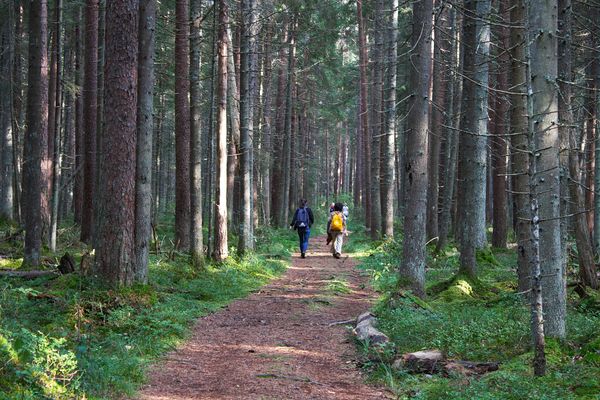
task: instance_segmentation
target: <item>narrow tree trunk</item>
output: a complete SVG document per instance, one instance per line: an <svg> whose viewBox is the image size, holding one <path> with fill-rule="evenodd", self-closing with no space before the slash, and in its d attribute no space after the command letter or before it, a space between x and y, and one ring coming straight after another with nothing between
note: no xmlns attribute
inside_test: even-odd
<svg viewBox="0 0 600 400"><path fill-rule="evenodd" d="M190 248L192 264L197 268L202 267L204 256L204 250L202 226L202 138L201 115L201 81L200 77L201 65L201 50L202 34L201 25L202 11L201 0L191 0L190 62L190 81L191 117L190 123L191 131L191 157L190 161L191 177L190 201L191 207L191 244Z"/></svg>
<svg viewBox="0 0 600 400"><path fill-rule="evenodd" d="M531 258L531 233L529 225L530 214L529 199L528 150L529 146L527 137L528 123L527 98L527 78L526 63L527 59L525 50L526 32L523 27L526 22L525 5L523 0L513 0L510 13L511 24L516 26L510 31L511 67L509 85L512 89L511 101L512 107L510 111L510 130L511 146L513 150L511 155L514 203L515 210L518 262L517 266L518 282L518 291L523 292L531 288L530 269L529 262Z"/></svg>
<svg viewBox="0 0 600 400"><path fill-rule="evenodd" d="M239 255L254 249L253 220L253 203L252 199L253 191L253 147L254 125L254 99L257 94L257 48L258 22L256 4L256 0L241 0L243 29L242 34L240 82L241 88L241 190L241 219L238 249Z"/></svg>
<svg viewBox="0 0 600 400"><path fill-rule="evenodd" d="M506 189L507 169L506 161L507 147L505 136L507 132L506 126L509 110L509 100L505 94L508 90L508 68L510 64L509 50L509 0L501 0L499 7L500 18L507 23L497 28L497 32L501 45L498 51L498 69L496 86L497 90L494 94L495 104L495 118L493 119L492 146L493 201L493 222L492 247L505 248L507 241L508 222Z"/></svg>
<svg viewBox="0 0 600 400"><path fill-rule="evenodd" d="M178 248L188 251L190 246L190 126L189 75L189 0L177 0L176 5L175 76L175 103L176 147L176 167L175 240Z"/></svg>
<svg viewBox="0 0 600 400"><path fill-rule="evenodd" d="M381 188L380 184L381 140L383 115L382 114L382 99L383 77L382 61L383 57L383 27L382 23L383 13L383 0L377 0L374 5L375 6L374 17L374 42L371 53L372 63L371 107L370 108L370 134L371 148L370 159L370 176L369 187L371 204L369 217L371 230L370 232L372 240L378 239L381 235Z"/></svg>
<svg viewBox="0 0 600 400"><path fill-rule="evenodd" d="M119 2L108 2L106 12L106 40L105 55L106 63L104 71L105 85L106 114L104 134L102 136L102 149L118 149L118 151L107 151L102 154L103 178L99 187L101 218L98 225L95 271L104 282L114 286L128 286L136 281L135 227L136 133L138 49L138 0L124 0Z"/></svg>
<svg viewBox="0 0 600 400"><path fill-rule="evenodd" d="M369 134L368 101L367 95L368 89L367 66L368 62L366 38L365 25L362 8L362 0L357 0L357 14L359 57L360 91L359 95L360 101L360 130L359 134L361 138L359 150L362 152L361 157L361 170L356 172L361 174L360 180L362 184L361 190L363 210L365 217L365 223L368 230L370 227L370 193L369 189L370 181L370 145Z"/></svg>
<svg viewBox="0 0 600 400"><path fill-rule="evenodd" d="M579 163L579 154L577 146L576 133L573 128L574 122L572 112L572 88L570 82L573 82L572 63L572 5L571 0L558 0L559 13L558 24L559 28L558 55L558 82L560 93L558 97L559 136L569 142L568 162L569 174L568 187L571 200L574 205L573 210L575 226L575 235L579 265L580 277L583 283L588 286L597 289L598 283L590 234L587 225L585 211L585 201L582 190L579 184L580 180Z"/></svg>
<svg viewBox="0 0 600 400"><path fill-rule="evenodd" d="M0 49L2 49L2 54L0 54L0 90L3 94L0 98L0 148L1 152L0 179L0 219L13 220L13 193L14 173L13 169L14 165L13 158L14 149L13 136L13 113L12 96L13 92L11 76L11 68L13 64L14 45L12 37L13 33L13 15L12 4L9 4L6 11L10 14L8 19L0 29Z"/></svg>
<svg viewBox="0 0 600 400"><path fill-rule="evenodd" d="M83 198L81 236L81 241L90 244L94 235L95 218L96 181L97 129L97 108L98 72L97 68L98 60L98 23L99 9L98 0L87 0L85 12L85 49L83 95L84 150L83 154Z"/></svg>
<svg viewBox="0 0 600 400"><path fill-rule="evenodd" d="M234 57L233 41L230 27L228 25L227 29L228 51L227 65L228 87L227 93L228 97L227 103L228 115L230 123L228 147L228 157L227 161L228 165L227 180L227 195L228 201L227 205L228 213L228 218L233 222L234 230L236 230L239 213L237 209L239 206L239 199L238 195L239 185L239 180L236 179L238 175L239 167L240 131L240 103L237 79L238 70L236 70L236 65Z"/></svg>
<svg viewBox="0 0 600 400"><path fill-rule="evenodd" d="M55 108L54 113L54 125L52 128L52 135L49 135L49 140L53 141L52 146L49 146L49 153L51 149L52 160L51 164L53 169L52 174L51 197L51 217L49 237L49 245L51 251L56 251L56 246L58 222L58 213L61 176L61 167L62 163L61 156L61 146L62 104L62 63L61 59L62 47L62 0L55 0L55 42L54 47L56 51L55 71L54 103Z"/></svg>
<svg viewBox="0 0 600 400"><path fill-rule="evenodd" d="M140 283L146 284L148 279L148 260L151 237L152 211L152 152L154 129L153 113L154 87L154 57L156 14L156 0L141 1L139 8L138 45L138 53L137 112L137 125L135 197L135 246L134 281Z"/></svg>
<svg viewBox="0 0 600 400"><path fill-rule="evenodd" d="M282 202L280 220L281 226L285 226L289 221L290 195L292 167L292 124L293 102L294 71L295 67L297 22L294 20L290 33L288 53L285 110L285 115L283 153L283 169Z"/></svg>
<svg viewBox="0 0 600 400"><path fill-rule="evenodd" d="M434 56L432 92L431 128L432 130L429 139L429 155L428 166L429 170L427 220L427 240L439 238L438 209L438 202L440 183L439 175L440 167L440 156L444 118L443 118L446 93L447 67L444 62L446 53L448 52L447 39L444 32L447 28L448 20L448 7L438 0L436 6L438 3L442 10L437 12L434 31Z"/></svg>
<svg viewBox="0 0 600 400"><path fill-rule="evenodd" d="M387 54L386 61L384 90L385 96L384 111L385 125L385 130L382 142L381 183L382 235L389 238L394 236L393 224L394 222L394 192L395 158L396 114L396 91L397 69L397 47L398 25L398 0L392 0L389 5L388 14L386 18L387 22L386 49ZM344 165L348 164L344 161Z"/></svg>
<svg viewBox="0 0 600 400"><path fill-rule="evenodd" d="M427 205L427 141L429 117L429 98L431 79L430 69L432 60L431 45L432 10L432 0L424 0L413 3L413 18L412 35L414 52L410 72L410 85L412 92L409 108L407 132L407 155L405 163L405 169L407 176L407 189L410 194L404 219L404 230L403 255L399 273L416 295L423 297L425 293L425 284L426 235L425 228Z"/></svg>
<svg viewBox="0 0 600 400"><path fill-rule="evenodd" d="M272 145L272 109L271 105L272 99L272 77L271 54L271 37L273 29L272 25L268 23L264 40L263 65L263 85L262 108L262 154L260 166L262 171L262 190L263 212L263 222L266 226L270 225L272 212L271 211L271 194L272 190L271 179L271 167L273 146Z"/></svg>
<svg viewBox="0 0 600 400"><path fill-rule="evenodd" d="M216 130L217 144L216 175L215 194L215 219L214 252L213 256L215 260L219 262L225 260L228 256L227 223L227 85L227 70L228 44L227 35L228 15L226 0L219 0L219 20L217 50L218 48L217 83L217 111L216 120L217 132Z"/></svg>
<svg viewBox="0 0 600 400"><path fill-rule="evenodd" d="M13 48L12 83L13 90L12 97L13 116L12 120L13 164L13 203L14 217L18 222L22 222L21 203L21 178L22 144L21 139L23 135L24 127L23 98L23 88L21 74L22 66L21 59L23 36L23 6L20 1L15 1L13 10L14 14L14 35L12 39Z"/></svg>
<svg viewBox="0 0 600 400"><path fill-rule="evenodd" d="M83 212L84 166L84 122L83 118L84 102L84 97L81 91L76 94L75 105L75 158L74 162L75 174L73 190L73 209L75 222L83 226L82 217ZM84 23L83 12L83 7L79 7L77 16L76 35L76 56L75 67L76 71L75 84L81 88L84 82L84 70L82 61L84 50L84 36L82 27Z"/></svg>

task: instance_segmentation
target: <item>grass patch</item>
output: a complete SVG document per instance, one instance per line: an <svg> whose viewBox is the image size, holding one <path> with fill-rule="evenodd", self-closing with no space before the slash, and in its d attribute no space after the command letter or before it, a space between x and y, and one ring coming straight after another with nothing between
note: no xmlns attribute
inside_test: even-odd
<svg viewBox="0 0 600 400"><path fill-rule="evenodd" d="M334 278L330 279L326 287L326 291L334 295L339 295L351 293L352 291L347 281L343 277Z"/></svg>
<svg viewBox="0 0 600 400"><path fill-rule="evenodd" d="M144 373L150 363L185 340L192 324L198 317L217 310L234 299L245 296L281 274L285 269L290 252L295 244L293 232L262 230L258 246L259 252L269 249L267 256L250 254L242 258L230 257L226 262L219 264L208 263L203 270L193 269L187 255L169 251L172 232L167 222L167 229L159 231L162 253L150 257L149 284L115 290L102 289L89 280L74 273L52 279L45 277L27 281L14 278L0 278L0 398L37 399L79 398L96 399L112 399L130 395L144 382ZM86 247L77 242L77 233L70 227L61 236L61 251L67 250L78 259ZM19 249L16 245L2 254L19 255ZM44 256L54 260L58 255L49 254L46 249ZM16 264L19 260L7 257L3 260L11 260Z"/></svg>
<svg viewBox="0 0 600 400"><path fill-rule="evenodd" d="M499 370L477 378L414 375L391 367L390 359L361 347L371 378L388 386L402 399L598 399L600 392L600 341L597 336L600 329L600 308L593 298L583 302L570 293L567 323L568 338L563 342L547 341L548 374L543 378L533 377L531 366L532 356L529 307L516 292L516 256L513 251L498 249L485 249L477 254L478 270L477 280L458 275L459 254L455 246L449 246L436 255L430 252L427 262L426 277L428 297L424 302L398 290L399 284L396 271L400 264L402 247L400 242L389 241L384 243L375 243L362 259L361 268L370 275L372 284L382 295L374 310L379 318L379 328L390 337L394 354L434 348L442 350L451 358L476 361L497 361L501 363Z"/></svg>

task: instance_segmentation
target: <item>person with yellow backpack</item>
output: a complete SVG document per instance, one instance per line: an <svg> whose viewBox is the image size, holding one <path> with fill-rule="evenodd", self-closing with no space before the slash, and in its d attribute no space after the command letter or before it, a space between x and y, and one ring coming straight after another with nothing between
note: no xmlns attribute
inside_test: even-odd
<svg viewBox="0 0 600 400"><path fill-rule="evenodd" d="M343 203L335 203L333 212L330 215L328 222L328 234L330 235L332 243L331 247L331 251L333 256L338 259L341 257L342 246L343 242L343 236L346 231L346 218L343 212Z"/></svg>

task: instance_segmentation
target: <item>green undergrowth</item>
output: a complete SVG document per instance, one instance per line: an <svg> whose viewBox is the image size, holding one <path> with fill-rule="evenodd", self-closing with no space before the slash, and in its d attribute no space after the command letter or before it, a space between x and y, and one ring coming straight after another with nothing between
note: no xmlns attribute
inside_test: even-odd
<svg viewBox="0 0 600 400"><path fill-rule="evenodd" d="M77 273L53 278L46 277L30 280L0 277L0 399L112 399L133 394L144 380L145 368L153 361L185 340L195 319L222 307L234 299L247 295L284 272L290 252L296 244L295 236L288 230L263 230L259 232L258 252L241 258L233 256L221 264L207 263L203 269L195 269L190 265L188 256L172 250L170 224L159 228L158 236L160 252L150 256L149 284L123 289L104 290ZM69 250L78 260L85 247L77 243L75 232L65 232L62 237L61 251ZM15 268L20 257L18 242L11 248L3 243L1 260L12 260ZM49 263L59 258L45 250L45 257Z"/></svg>
<svg viewBox="0 0 600 400"><path fill-rule="evenodd" d="M385 383L402 399L600 399L600 305L593 296L584 302L570 292L567 324L568 336L563 342L548 340L547 345L548 372L545 377L537 378L533 376L531 366L532 354L530 330L530 309L516 290L516 257L514 250L486 249L478 253L478 274L476 279L458 274L459 254L454 246L449 246L435 256L429 251L426 273L426 299L422 300L403 290L396 273L403 248L400 242L375 243L362 261L361 269L371 277L371 282L381 296L374 309L379 319L379 328L392 339L389 347L375 351L361 345L365 366L371 373L372 379ZM480 377L451 376L416 374L390 367L394 358L400 354L427 349L440 349L451 359L501 362L499 370Z"/></svg>

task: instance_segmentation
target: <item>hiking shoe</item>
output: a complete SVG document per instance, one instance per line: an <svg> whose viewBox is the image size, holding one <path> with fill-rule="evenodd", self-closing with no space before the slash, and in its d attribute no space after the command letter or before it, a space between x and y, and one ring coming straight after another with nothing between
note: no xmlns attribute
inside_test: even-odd
<svg viewBox="0 0 600 400"><path fill-rule="evenodd" d="M306 256L304 252L302 253L301 254L301 258L306 258Z"/></svg>
<svg viewBox="0 0 600 400"><path fill-rule="evenodd" d="M334 258L339 259L341 255L339 254L341 253L336 253L338 252L334 253Z"/></svg>

